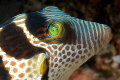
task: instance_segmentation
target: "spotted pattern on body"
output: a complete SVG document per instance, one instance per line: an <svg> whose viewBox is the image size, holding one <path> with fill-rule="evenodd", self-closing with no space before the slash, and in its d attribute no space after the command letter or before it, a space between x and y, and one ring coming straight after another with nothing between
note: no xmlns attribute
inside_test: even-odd
<svg viewBox="0 0 120 80"><path fill-rule="evenodd" d="M80 66L99 51L105 45L110 41L111 37L111 30L108 26L104 24L100 24L95 22L87 21L72 17L68 15L56 7L52 6L49 6L43 9L44 10L28 13L24 13L16 16L12 18L6 22L2 24L2 27L0 27L0 47L1 45L0 52L0 56L2 56L2 58L5 68L8 70L12 80L21 79L26 79L30 80L31 79L35 80L40 76L42 76L42 80L45 79L47 74L47 80L67 80L72 73ZM41 54L41 53L45 54L45 58L37 57L42 55ZM45 66L46 68L41 67L44 63L43 64L44 60L46 62ZM41 69L46 69L42 71L44 72L40 72Z"/></svg>

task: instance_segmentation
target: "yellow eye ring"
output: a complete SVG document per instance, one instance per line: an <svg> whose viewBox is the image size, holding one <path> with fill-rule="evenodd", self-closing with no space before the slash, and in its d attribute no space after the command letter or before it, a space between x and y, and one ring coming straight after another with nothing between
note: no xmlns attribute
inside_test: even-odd
<svg viewBox="0 0 120 80"><path fill-rule="evenodd" d="M60 33L64 30L63 27L63 26L61 22L59 21L53 21L49 26L48 31L49 35L54 38L56 38L60 36L62 34L64 33Z"/></svg>

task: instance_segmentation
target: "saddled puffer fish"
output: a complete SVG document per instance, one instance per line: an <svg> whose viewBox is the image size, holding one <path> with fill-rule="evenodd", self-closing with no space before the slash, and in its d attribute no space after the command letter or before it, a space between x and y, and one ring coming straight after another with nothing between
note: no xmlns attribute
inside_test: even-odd
<svg viewBox="0 0 120 80"><path fill-rule="evenodd" d="M94 55L108 43L111 39L111 30L107 25L89 21L83 20L69 16L58 8L53 6L49 6L43 9L44 10L28 13L26 13L20 14L10 19L1 25L0 26L0 59L2 59L0 62L0 78L4 80L67 80L74 71L91 57ZM6 75L3 74L5 73Z"/></svg>

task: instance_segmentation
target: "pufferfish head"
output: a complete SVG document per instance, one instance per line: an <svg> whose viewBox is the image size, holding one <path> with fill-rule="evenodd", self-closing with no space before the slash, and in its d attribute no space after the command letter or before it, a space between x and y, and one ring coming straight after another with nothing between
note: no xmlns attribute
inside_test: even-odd
<svg viewBox="0 0 120 80"><path fill-rule="evenodd" d="M49 6L43 9L44 10L28 13L26 13L20 14L12 18L4 23L0 26L0 56L2 57L2 61L0 64L7 71L9 75L9 79L14 80L19 80L23 79L32 80L30 79L35 80L39 79L44 80L67 80L74 71L85 62L99 51L112 39L111 30L107 25L89 21L84 20L73 17L65 13L58 8L54 6Z"/></svg>

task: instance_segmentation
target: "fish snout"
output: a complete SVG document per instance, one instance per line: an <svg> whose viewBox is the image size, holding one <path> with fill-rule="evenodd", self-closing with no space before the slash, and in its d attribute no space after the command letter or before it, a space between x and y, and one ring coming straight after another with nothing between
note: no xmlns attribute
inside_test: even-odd
<svg viewBox="0 0 120 80"><path fill-rule="evenodd" d="M109 26L108 27L106 24L104 28L105 32L104 36L105 34L103 42L105 44L110 43L108 42L112 39L112 35L111 28Z"/></svg>

